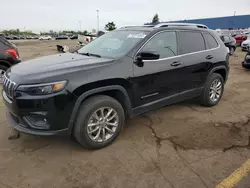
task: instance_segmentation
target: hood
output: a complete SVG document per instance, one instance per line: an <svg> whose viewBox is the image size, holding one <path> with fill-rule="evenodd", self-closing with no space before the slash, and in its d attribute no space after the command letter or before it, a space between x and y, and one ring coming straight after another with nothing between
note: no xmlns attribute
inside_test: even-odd
<svg viewBox="0 0 250 188"><path fill-rule="evenodd" d="M64 54L59 54L47 56L22 62L12 67L11 68L11 74L20 75L25 75L23 76L29 75L46 74L52 72L59 72L62 74L73 71L78 70L95 67L98 66L102 66L108 63L112 62L112 60L110 59L93 57L91 56L87 56L74 53L62 53Z"/></svg>
<svg viewBox="0 0 250 188"><path fill-rule="evenodd" d="M62 53L64 54L59 54L47 56L27 61L25 61L11 67L6 73L8 75L16 81L20 80L24 80L27 82L39 82L45 80L43 79L55 78L56 76L60 76L65 75L65 79L69 74L92 68L101 67L108 65L114 61L112 59L92 57L87 56L74 53Z"/></svg>
<svg viewBox="0 0 250 188"><path fill-rule="evenodd" d="M244 41L243 40L242 44L250 44L250 39L248 39Z"/></svg>

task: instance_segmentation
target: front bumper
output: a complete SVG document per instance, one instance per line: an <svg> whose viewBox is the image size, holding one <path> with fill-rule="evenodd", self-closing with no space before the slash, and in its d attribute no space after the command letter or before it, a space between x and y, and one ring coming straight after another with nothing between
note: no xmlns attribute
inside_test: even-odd
<svg viewBox="0 0 250 188"><path fill-rule="evenodd" d="M12 126L15 129L20 132L32 135L46 136L50 136L58 134L68 133L68 128L60 130L52 131L36 130L32 129L26 125L24 121L20 118L16 117L12 114L9 112L7 112L6 115L9 122Z"/></svg>
<svg viewBox="0 0 250 188"><path fill-rule="evenodd" d="M242 51L248 51L250 47L250 46L244 46L242 45L241 47Z"/></svg>
<svg viewBox="0 0 250 188"><path fill-rule="evenodd" d="M17 130L28 134L37 135L42 135L46 136L58 134L63 132L67 132L68 128L69 121L72 111L74 104L74 98L71 94L66 91L59 93L51 95L37 96L31 96L26 94L22 94L18 93L20 95L14 99L9 98L4 90L2 93L3 100L7 109L7 118L11 125Z"/></svg>

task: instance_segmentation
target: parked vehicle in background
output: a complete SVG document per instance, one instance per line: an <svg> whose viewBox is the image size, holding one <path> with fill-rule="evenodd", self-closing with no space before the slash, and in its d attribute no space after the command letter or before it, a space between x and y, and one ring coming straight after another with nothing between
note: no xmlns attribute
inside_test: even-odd
<svg viewBox="0 0 250 188"><path fill-rule="evenodd" d="M247 69L250 69L250 45L247 49L248 53L247 53L243 62L242 61L242 66Z"/></svg>
<svg viewBox="0 0 250 188"><path fill-rule="evenodd" d="M97 36L95 35L82 35L78 34L78 45L83 46L89 43L97 38Z"/></svg>
<svg viewBox="0 0 250 188"><path fill-rule="evenodd" d="M12 40L12 37L10 35L6 35L5 38L7 40Z"/></svg>
<svg viewBox="0 0 250 188"><path fill-rule="evenodd" d="M13 44L9 42L3 37L0 36L0 83L4 82L3 81L3 76L7 69L13 65L14 65L20 62L20 59L18 51L16 46Z"/></svg>
<svg viewBox="0 0 250 188"><path fill-rule="evenodd" d="M40 35L39 40L51 40L53 38L50 36L41 36Z"/></svg>
<svg viewBox="0 0 250 188"><path fill-rule="evenodd" d="M78 39L78 35L74 35L70 36L70 38L71 40L76 39Z"/></svg>
<svg viewBox="0 0 250 188"><path fill-rule="evenodd" d="M21 38L19 36L13 35L12 36L12 40L19 40Z"/></svg>
<svg viewBox="0 0 250 188"><path fill-rule="evenodd" d="M68 38L68 36L66 35L60 35L54 38L57 40L69 39Z"/></svg>
<svg viewBox="0 0 250 188"><path fill-rule="evenodd" d="M215 32L208 29L200 29L192 27L183 26L154 28L138 27L120 29L112 31L99 37L73 53L58 54L27 61L10 68L6 73L2 93L4 102L8 110L7 115L9 121L18 131L36 135L53 135L63 132L67 132L72 136L84 147L90 149L100 149L112 143L117 137L121 131L126 117L131 117L167 105L192 98L199 97L202 105L213 106L218 104L223 94L224 85L227 80L229 68L229 59L228 50Z"/></svg>
<svg viewBox="0 0 250 188"><path fill-rule="evenodd" d="M225 46L229 48L229 51L230 55L233 55L236 49L236 40L232 37L231 36L226 34L221 34L223 35L220 35L221 40L224 42Z"/></svg>
<svg viewBox="0 0 250 188"><path fill-rule="evenodd" d="M250 47L250 34L248 34L247 39L244 41L243 41L241 45L242 51L248 51Z"/></svg>
<svg viewBox="0 0 250 188"><path fill-rule="evenodd" d="M245 40L247 39L247 35L243 34L239 34L239 35L234 36L235 41L236 39L236 44L237 46L241 46L241 43Z"/></svg>
<svg viewBox="0 0 250 188"><path fill-rule="evenodd" d="M28 35L27 37L26 35L26 39L32 39L32 36Z"/></svg>

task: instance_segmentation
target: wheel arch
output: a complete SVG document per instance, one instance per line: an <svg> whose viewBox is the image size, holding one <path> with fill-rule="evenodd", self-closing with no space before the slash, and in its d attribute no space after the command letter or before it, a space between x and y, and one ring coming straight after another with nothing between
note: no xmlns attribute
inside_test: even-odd
<svg viewBox="0 0 250 188"><path fill-rule="evenodd" d="M0 60L0 65L3 65L9 68L10 66L11 68L11 65L8 61L2 60Z"/></svg>
<svg viewBox="0 0 250 188"><path fill-rule="evenodd" d="M208 76L208 78L211 74L216 73L220 74L223 78L226 83L228 75L227 70L225 66L217 66L219 67L214 67L210 72Z"/></svg>
<svg viewBox="0 0 250 188"><path fill-rule="evenodd" d="M130 117L131 115L132 117L132 110L131 99L127 91L123 86L119 85L108 85L110 86L106 86L95 88L88 90L80 95L77 100L73 108L71 115L68 127L71 134L74 127L75 120L77 116L78 111L83 101L92 96L97 95L106 95L111 97L115 99L119 102L120 102L124 109L126 116Z"/></svg>

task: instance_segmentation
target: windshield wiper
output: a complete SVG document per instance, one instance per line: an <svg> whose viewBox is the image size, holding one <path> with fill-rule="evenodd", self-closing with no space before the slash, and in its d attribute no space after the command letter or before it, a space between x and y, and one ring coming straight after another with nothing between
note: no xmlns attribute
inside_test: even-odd
<svg viewBox="0 0 250 188"><path fill-rule="evenodd" d="M79 53L78 51L78 54L89 56L93 56L96 57L101 58L101 55L97 54L89 53Z"/></svg>

